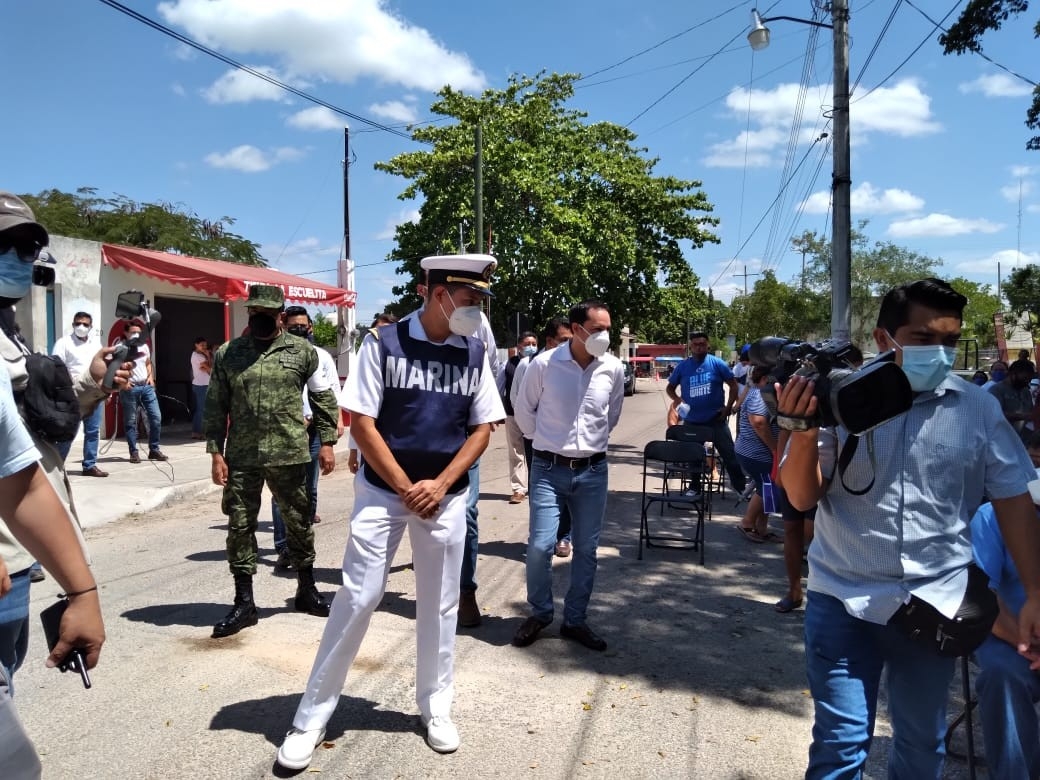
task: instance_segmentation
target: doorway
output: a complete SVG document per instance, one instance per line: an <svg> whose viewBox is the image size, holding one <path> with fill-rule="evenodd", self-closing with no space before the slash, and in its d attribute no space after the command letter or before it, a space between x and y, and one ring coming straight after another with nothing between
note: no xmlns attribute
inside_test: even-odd
<svg viewBox="0 0 1040 780"><path fill-rule="evenodd" d="M205 299L168 297L155 295L153 307L163 315L153 339L157 391L164 424L191 421L193 401L192 397L190 357L195 339L200 336L206 338L213 349L224 341L224 302Z"/></svg>

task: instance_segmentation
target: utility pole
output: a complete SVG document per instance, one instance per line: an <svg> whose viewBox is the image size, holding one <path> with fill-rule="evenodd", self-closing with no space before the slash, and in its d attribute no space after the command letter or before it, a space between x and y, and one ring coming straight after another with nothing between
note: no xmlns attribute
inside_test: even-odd
<svg viewBox="0 0 1040 780"><path fill-rule="evenodd" d="M482 170L483 165L482 152L482 126L479 120L475 129L475 160L474 171L475 183L474 206L476 243L475 241L476 252L479 254L484 252L483 226L483 193Z"/></svg>
<svg viewBox="0 0 1040 780"><path fill-rule="evenodd" d="M349 127L344 127L343 193L343 213L344 257L338 264L337 273L337 285L342 289L355 291L355 266L352 256L350 234L349 185L350 152L349 141ZM356 330L356 302L354 306L341 305L338 309L338 331L339 339L337 354L337 369L340 376L347 376L350 372L353 353L353 337Z"/></svg>
<svg viewBox="0 0 1040 780"><path fill-rule="evenodd" d="M747 285L747 280L749 276L759 276L763 274L759 273L748 273L748 266L744 264L744 272L741 274L734 274L735 277L743 277L744 281L744 294L745 298L748 294Z"/></svg>
<svg viewBox="0 0 1040 780"><path fill-rule="evenodd" d="M831 269L832 283L832 302L831 337L837 340L849 340L851 336L851 189L849 113L849 0L832 0L831 6L833 27L834 74L833 79L833 127L834 131L832 188L833 192L832 259Z"/></svg>

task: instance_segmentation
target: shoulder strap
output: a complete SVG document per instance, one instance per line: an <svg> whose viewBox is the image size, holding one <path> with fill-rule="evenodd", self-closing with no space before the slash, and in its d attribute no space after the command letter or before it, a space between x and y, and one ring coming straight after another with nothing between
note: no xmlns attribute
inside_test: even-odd
<svg viewBox="0 0 1040 780"><path fill-rule="evenodd" d="M846 491L856 496L863 495L871 489L875 481L876 475L876 460L872 432L868 432L866 436L868 449L868 455L871 466L871 478L869 483L861 490L850 488L845 481L845 472L853 457L858 447L860 437L850 434L840 451L837 466L841 485Z"/></svg>

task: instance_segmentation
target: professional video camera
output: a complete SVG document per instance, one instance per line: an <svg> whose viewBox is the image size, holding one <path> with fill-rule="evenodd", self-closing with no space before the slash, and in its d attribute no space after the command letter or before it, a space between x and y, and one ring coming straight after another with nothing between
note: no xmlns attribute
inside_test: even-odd
<svg viewBox="0 0 1040 780"><path fill-rule="evenodd" d="M106 390L112 390L115 373L123 363L135 360L140 355L139 346L150 338L152 333L161 320L161 314L150 307L150 303L146 300L143 292L136 290L129 290L118 295L115 310L116 317L130 321L136 321L142 324L142 332L131 337L122 339L115 345L102 387Z"/></svg>
<svg viewBox="0 0 1040 780"><path fill-rule="evenodd" d="M815 417L807 421L781 416L777 419L780 427L790 430L805 430L811 427L828 426L841 426L854 435L860 435L909 410L912 404L913 394L907 377L894 361L895 351L886 351L857 370L850 362L854 347L847 341L828 340L814 344L778 337L760 339L750 346L750 360L755 365L771 369L776 381L783 385L793 376L804 376L814 381L817 410ZM772 385L762 388L763 399L772 415L777 413L777 398Z"/></svg>

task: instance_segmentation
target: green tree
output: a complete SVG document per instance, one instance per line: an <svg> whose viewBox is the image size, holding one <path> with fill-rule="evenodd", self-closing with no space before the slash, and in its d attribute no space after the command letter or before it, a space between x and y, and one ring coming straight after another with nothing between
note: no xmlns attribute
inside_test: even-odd
<svg viewBox="0 0 1040 780"><path fill-rule="evenodd" d="M614 123L584 123L585 114L563 106L573 96L575 75L543 74L533 77L513 76L504 90L487 90L478 98L444 87L430 111L455 121L415 129L412 136L429 147L395 157L375 167L410 181L399 198L421 201L419 222L399 225L391 257L409 281L393 290L400 298L398 311L419 305L412 284L419 276L419 261L425 254L458 252L459 229L463 226L467 252L474 248L473 203L474 130L479 121L483 135L483 179L485 231L500 265L493 280L492 325L501 336L511 339L517 311L538 325L585 298L598 297L610 305L616 332L625 323L637 330L660 306L659 282L681 277L688 266L681 245L687 241L695 248L718 240L709 230L718 220L706 214L713 209L697 182L653 174L658 159L644 157L646 150L632 146L636 135Z"/></svg>
<svg viewBox="0 0 1040 780"><path fill-rule="evenodd" d="M980 40L985 33L997 30L1011 17L1017 16L1028 9L1028 0L970 0L958 19L939 39L945 54L962 54L966 52L980 53L982 49ZM1025 125L1038 133L1027 141L1026 149L1040 150L1040 86L1035 86L1033 92L1033 100L1027 111ZM1034 36L1040 38L1040 20L1034 27Z"/></svg>
<svg viewBox="0 0 1040 780"><path fill-rule="evenodd" d="M994 323L994 315L1001 310L1000 301L989 284L973 282L962 277L947 280L953 288L967 297L968 302L963 314L962 337L978 339L979 349L989 349L996 346L996 339Z"/></svg>
<svg viewBox="0 0 1040 780"><path fill-rule="evenodd" d="M336 321L323 313L319 312L315 317L312 324L314 340L317 346L336 349L338 344L338 330Z"/></svg>
<svg viewBox="0 0 1040 780"><path fill-rule="evenodd" d="M808 339L826 329L827 315L825 297L813 291L802 290L795 286L779 281L773 271L765 270L748 295L735 297L729 308L729 326L737 337L738 345L766 336L785 336L797 339Z"/></svg>
<svg viewBox="0 0 1040 780"><path fill-rule="evenodd" d="M1036 336L1040 331L1040 326L1036 323L1040 322L1040 265L1030 264L1014 269L1007 280L1003 283L1002 291L1008 302L1010 310L1016 314L1025 313L1029 314L1030 330ZM1005 317L1005 325L1013 325L1016 318Z"/></svg>
<svg viewBox="0 0 1040 780"><path fill-rule="evenodd" d="M53 189L34 195L20 196L31 206L38 221L55 235L105 242L258 266L267 265L259 253L259 245L227 230L236 221L227 215L211 221L202 217L182 206L166 203L139 203L121 195L106 199L98 197L94 188L79 188L74 195Z"/></svg>
<svg viewBox="0 0 1040 780"><path fill-rule="evenodd" d="M631 327L643 343L685 344L688 330L703 330L710 333L714 321L713 310L707 294L699 288L697 275L685 264L674 269L666 285L655 291L656 303L650 311Z"/></svg>
<svg viewBox="0 0 1040 780"><path fill-rule="evenodd" d="M851 287L852 328L852 341L865 350L872 344L871 334L875 325L880 299L888 290L900 284L936 275L943 262L889 242L875 242L872 246L863 231L867 223L862 221L852 234ZM807 232L792 242L797 251L805 250L807 254L805 284L808 289L825 296L824 306L829 302L831 287L830 269L832 253L831 243L820 238L813 232Z"/></svg>

